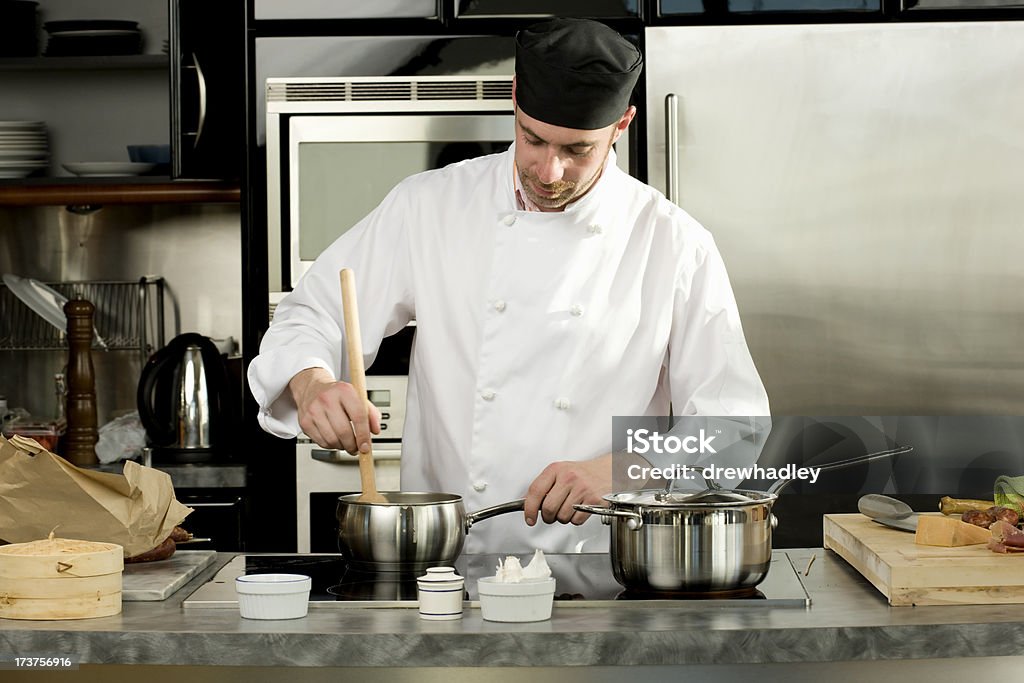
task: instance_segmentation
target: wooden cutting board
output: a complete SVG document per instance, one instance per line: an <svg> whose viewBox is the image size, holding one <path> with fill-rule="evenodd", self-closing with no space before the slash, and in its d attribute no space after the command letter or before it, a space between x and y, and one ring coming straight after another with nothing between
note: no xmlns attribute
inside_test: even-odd
<svg viewBox="0 0 1024 683"><path fill-rule="evenodd" d="M824 546L844 558L877 588L893 606L920 605L950 605L1024 603L1024 554L1001 554L988 550L985 544L950 548L916 545L914 534L885 527L860 514L827 514L823 519Z"/></svg>
<svg viewBox="0 0 1024 683"><path fill-rule="evenodd" d="M214 562L216 550L177 550L171 557L161 561L125 564L122 583L122 601L157 601L164 600L184 585L203 569Z"/></svg>

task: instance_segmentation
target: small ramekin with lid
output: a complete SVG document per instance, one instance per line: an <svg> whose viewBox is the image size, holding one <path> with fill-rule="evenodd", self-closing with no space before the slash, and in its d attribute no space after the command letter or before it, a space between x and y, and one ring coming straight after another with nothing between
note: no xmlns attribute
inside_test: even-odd
<svg viewBox="0 0 1024 683"><path fill-rule="evenodd" d="M418 600L418 605L420 617L427 620L453 620L463 618L463 602L465 586L464 578L456 574L454 567L444 566L427 568L425 574L417 578Z"/></svg>

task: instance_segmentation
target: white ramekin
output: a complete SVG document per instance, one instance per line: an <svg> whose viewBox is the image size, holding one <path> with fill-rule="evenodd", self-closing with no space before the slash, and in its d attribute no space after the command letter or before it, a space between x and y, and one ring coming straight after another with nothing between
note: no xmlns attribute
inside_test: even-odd
<svg viewBox="0 0 1024 683"><path fill-rule="evenodd" d="M311 588L311 578L306 575L271 573L269 574L250 574L237 577L235 583L241 617L251 619L290 619L301 618L307 616L309 596Z"/></svg>
<svg viewBox="0 0 1024 683"><path fill-rule="evenodd" d="M484 577L478 580L477 588L483 620L503 622L527 622L548 620L551 616L555 586L555 577L540 579L525 579L518 583L501 583L494 577Z"/></svg>

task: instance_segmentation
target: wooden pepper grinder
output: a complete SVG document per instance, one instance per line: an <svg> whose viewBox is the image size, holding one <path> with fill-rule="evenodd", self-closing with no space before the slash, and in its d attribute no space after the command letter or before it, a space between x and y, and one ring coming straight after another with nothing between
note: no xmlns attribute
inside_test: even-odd
<svg viewBox="0 0 1024 683"><path fill-rule="evenodd" d="M95 382L91 351L93 335L93 323L94 305L88 301L74 298L65 304L64 309L67 319L67 335L69 351L67 366L67 396L66 407L67 429L64 440L64 458L76 465L89 465L98 463L95 448L98 438Z"/></svg>

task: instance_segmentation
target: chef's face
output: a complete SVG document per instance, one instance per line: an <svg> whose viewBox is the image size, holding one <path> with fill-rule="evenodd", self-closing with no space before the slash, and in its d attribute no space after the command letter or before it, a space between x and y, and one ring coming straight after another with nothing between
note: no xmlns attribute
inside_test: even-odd
<svg viewBox="0 0 1024 683"><path fill-rule="evenodd" d="M515 160L525 194L542 211L561 211L571 202L583 196L599 178L612 145L628 126L636 111L632 105L618 122L607 127L594 130L580 130L550 125L534 118L517 108L515 118L516 135Z"/></svg>

